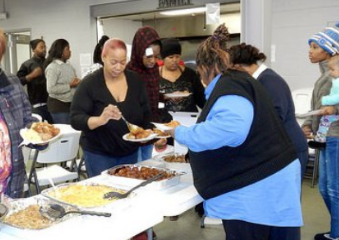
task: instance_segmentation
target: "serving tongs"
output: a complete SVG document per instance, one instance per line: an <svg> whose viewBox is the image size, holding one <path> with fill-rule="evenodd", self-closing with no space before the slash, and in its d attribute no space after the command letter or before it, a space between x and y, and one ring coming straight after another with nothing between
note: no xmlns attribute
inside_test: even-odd
<svg viewBox="0 0 339 240"><path fill-rule="evenodd" d="M40 214L45 217L52 220L60 219L64 217L65 215L70 214L90 215L99 216L110 217L111 215L111 213L103 212L87 211L81 210L76 210L66 211L64 207L58 204L50 204L49 206L45 207L40 207L39 210Z"/></svg>
<svg viewBox="0 0 339 240"><path fill-rule="evenodd" d="M124 193L120 193L115 191L109 192L104 194L103 198L106 199L111 199L109 200L118 199L122 199L128 197L130 193L131 193L138 188L145 186L155 181L164 176L165 172L163 172L159 174L154 176L153 177L148 179L144 181L138 185L134 187L128 191Z"/></svg>

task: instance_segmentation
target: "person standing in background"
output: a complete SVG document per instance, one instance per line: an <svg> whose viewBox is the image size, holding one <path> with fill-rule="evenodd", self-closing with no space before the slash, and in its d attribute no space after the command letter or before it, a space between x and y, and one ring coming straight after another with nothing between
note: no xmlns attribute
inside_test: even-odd
<svg viewBox="0 0 339 240"><path fill-rule="evenodd" d="M70 107L73 97L75 89L78 85L80 81L76 76L75 70L70 63L66 62L71 56L70 46L68 42L64 39L56 39L53 43L50 49L45 65L46 66L45 73L47 81L47 91L49 95L47 102L48 109L52 116L54 123L66 124L70 124Z"/></svg>
<svg viewBox="0 0 339 240"><path fill-rule="evenodd" d="M27 127L33 122L38 120L32 117L31 106L26 93L25 93L18 77L14 75L6 75L0 67L0 150L1 154L0 161L0 194L4 193L5 194L12 198L19 198L23 197L24 182L26 177L25 165L23 155L19 145L22 140L19 133L20 129ZM6 39L2 29L0 29L0 62L6 49Z"/></svg>
<svg viewBox="0 0 339 240"><path fill-rule="evenodd" d="M45 120L49 123L54 123L47 107L47 102L48 94L46 88L46 80L44 70L45 59L46 53L46 45L44 40L40 39L36 39L31 41L30 42L30 46L33 52L33 57L22 64L17 74L22 84L23 85L27 85L27 90L30 102L32 106L32 112L37 114L41 116L43 120Z"/></svg>
<svg viewBox="0 0 339 240"><path fill-rule="evenodd" d="M88 72L86 72L85 76L103 67L103 62L101 58L102 49L106 41L109 40L109 37L105 35L103 35L100 39L98 43L96 45L94 49L93 56L93 64L90 68Z"/></svg>
<svg viewBox="0 0 339 240"><path fill-rule="evenodd" d="M157 59L159 58L161 49L161 44L160 37L153 27L145 26L138 29L134 36L132 44L132 48L131 59L126 68L135 71L141 76L141 80L145 82L152 113L151 120L153 122L168 122L172 119L161 119L161 114L158 106L159 104L159 80L160 82L159 68L157 64ZM149 160L152 156L153 144L147 144L139 148L138 161ZM155 144L161 149L161 146L166 144L167 140L163 138L158 140Z"/></svg>
<svg viewBox="0 0 339 240"><path fill-rule="evenodd" d="M331 227L330 232L316 234L314 238L316 240L339 239L339 173L338 171L339 167L338 163L339 155L339 121L335 121L331 123L326 136L326 148L320 149L319 164L319 191L322 196L331 218ZM323 96L329 95L332 84L332 79L330 75L330 70L328 64L329 59L333 56L339 54L339 23L332 27L327 27L322 31L312 36L308 42L310 47L309 52L309 58L311 62L319 64L321 76L315 83L311 101L311 111L321 109L322 103L321 101ZM306 137L313 138L316 134L319 127L321 115L308 116L303 124L302 128ZM339 112L338 106L327 106L322 108L322 114L327 115L338 114Z"/></svg>
<svg viewBox="0 0 339 240"><path fill-rule="evenodd" d="M251 45L247 45L246 43L242 43L230 47L229 52L231 57L231 61L235 69L246 72L259 81L266 89L271 97L275 109L296 149L301 165L301 180L306 170L306 166L308 161L308 147L307 140L302 131L295 117L295 109L290 89L284 79L274 71L266 66L264 62L266 58L265 54L261 52L255 47Z"/></svg>
<svg viewBox="0 0 339 240"><path fill-rule="evenodd" d="M165 65L159 67L160 77L160 90L161 94L181 94L185 93L190 94L184 97L167 97L164 95L165 104L165 108L169 111L190 112L198 112L197 106L201 108L203 107L205 103L204 88L199 77L196 72L191 69L180 64L181 59L180 58L182 52L180 42L176 39L166 39L162 41L161 56Z"/></svg>

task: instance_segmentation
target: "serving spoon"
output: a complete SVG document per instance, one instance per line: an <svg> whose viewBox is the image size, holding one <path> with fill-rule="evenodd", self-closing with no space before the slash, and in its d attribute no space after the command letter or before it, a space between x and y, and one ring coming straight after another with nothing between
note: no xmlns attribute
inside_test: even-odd
<svg viewBox="0 0 339 240"><path fill-rule="evenodd" d="M144 181L138 185L134 187L128 191L124 193L120 193L115 191L109 192L104 194L103 198L106 199L122 199L127 197L130 193L136 189L147 185L157 180L163 176L164 174L164 172L163 172L159 174L154 176L153 177L148 179Z"/></svg>
<svg viewBox="0 0 339 240"><path fill-rule="evenodd" d="M103 212L87 211L81 210L76 210L66 211L64 207L58 204L50 204L49 207L50 208L44 209L42 207L39 209L41 214L50 218L54 219L63 218L65 215L73 213L73 214L90 215L99 216L110 217L111 215L111 213Z"/></svg>

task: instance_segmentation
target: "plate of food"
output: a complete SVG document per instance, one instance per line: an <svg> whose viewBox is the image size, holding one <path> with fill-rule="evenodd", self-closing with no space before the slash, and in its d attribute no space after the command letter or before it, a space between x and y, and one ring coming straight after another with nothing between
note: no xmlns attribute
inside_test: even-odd
<svg viewBox="0 0 339 240"><path fill-rule="evenodd" d="M23 145L27 145L31 143L34 144L42 144L50 142L56 139L61 136L61 130L53 125L45 122L36 122L32 124L30 128L25 128L20 130L20 135L23 139L23 143L22 141L19 146Z"/></svg>
<svg viewBox="0 0 339 240"><path fill-rule="evenodd" d="M128 133L122 136L125 141L136 142L146 142L151 140L157 137L157 134L150 130L145 130L143 134L134 135L133 133Z"/></svg>
<svg viewBox="0 0 339 240"><path fill-rule="evenodd" d="M154 138L167 138L171 137L171 135L160 130L161 129L153 128L153 132L158 135Z"/></svg>
<svg viewBox="0 0 339 240"><path fill-rule="evenodd" d="M189 97L187 96L191 95L191 93L187 91L175 91L177 92L168 93L164 94L165 97L170 98L178 98Z"/></svg>
<svg viewBox="0 0 339 240"><path fill-rule="evenodd" d="M171 120L170 122L166 123L158 123L152 122L152 124L154 124L156 128L162 131L174 129L173 128L180 125L180 123L179 122L175 120Z"/></svg>

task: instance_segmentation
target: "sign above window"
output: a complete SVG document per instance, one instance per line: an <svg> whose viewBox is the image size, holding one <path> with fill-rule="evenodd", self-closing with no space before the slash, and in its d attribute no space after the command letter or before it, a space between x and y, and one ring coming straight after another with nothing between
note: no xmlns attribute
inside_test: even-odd
<svg viewBox="0 0 339 240"><path fill-rule="evenodd" d="M159 7L157 8L161 9L166 8L178 7L183 6L192 5L191 2L191 0L159 0Z"/></svg>

